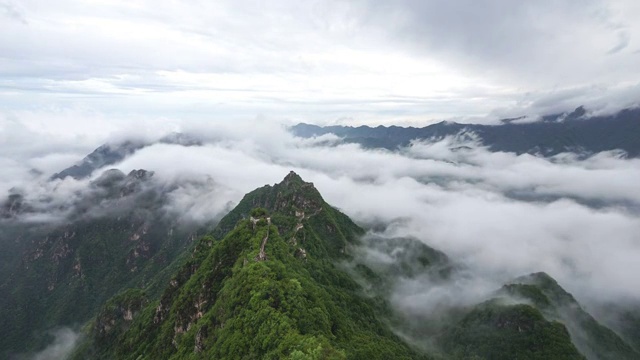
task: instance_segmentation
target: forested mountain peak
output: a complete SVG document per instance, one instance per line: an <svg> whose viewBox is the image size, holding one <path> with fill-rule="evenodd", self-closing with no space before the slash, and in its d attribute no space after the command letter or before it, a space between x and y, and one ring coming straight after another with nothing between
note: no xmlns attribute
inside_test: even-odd
<svg viewBox="0 0 640 360"><path fill-rule="evenodd" d="M218 241L209 235L199 240L189 260L175 273L159 299L153 302L144 292L128 290L108 302L94 321L90 340L77 350L76 358L193 358L354 359L423 358L405 344L384 325L382 305L362 295L360 286L336 265L336 260L347 257L349 246L355 244L362 230L345 215L325 203L317 189L292 171L278 184L257 189L247 195L220 223L233 225L216 228L217 233L222 234Z"/></svg>

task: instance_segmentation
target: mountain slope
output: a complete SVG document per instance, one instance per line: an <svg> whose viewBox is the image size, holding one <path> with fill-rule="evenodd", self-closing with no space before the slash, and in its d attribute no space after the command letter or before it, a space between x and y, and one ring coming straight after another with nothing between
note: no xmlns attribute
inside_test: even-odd
<svg viewBox="0 0 640 360"><path fill-rule="evenodd" d="M164 284L172 272L171 266L189 246L197 231L193 228L180 226L173 220L166 217L162 207L166 204L166 191L159 189L153 181L153 174L142 170L135 170L126 175L117 170L109 170L90 185L88 190L68 209L57 209L66 217L53 222L41 223L21 222L20 216L31 214L28 204L8 218L0 220L3 230L0 241L5 249L10 248L17 261L7 262L3 269L0 287L0 323L6 324L0 328L0 357L6 358L10 354L41 348L49 339L44 334L46 330L62 326L74 326L88 321L106 301L122 289L130 287L148 288L152 291L159 291L158 283Z"/></svg>
<svg viewBox="0 0 640 360"><path fill-rule="evenodd" d="M96 149L76 164L57 173L51 176L50 180L62 179L69 177L76 179L82 179L90 177L93 172L104 167L116 164L137 151L145 147L154 144L149 142L129 140L124 141L104 144ZM185 146L202 145L199 141L181 133L171 133L158 140L158 143L171 144L176 144Z"/></svg>
<svg viewBox="0 0 640 360"><path fill-rule="evenodd" d="M212 235L221 238L235 226L238 221L246 217L253 208L259 207L264 208L271 212L274 223L282 234L290 234L294 242L305 242L305 249L312 252L316 255L329 255L334 257L344 253L348 244L356 243L356 238L365 232L354 223L347 216L325 203L317 189L310 183L304 182L295 172L290 172L281 183L272 186L266 185L245 195L237 206L221 220ZM300 226L304 222L309 223L308 227Z"/></svg>
<svg viewBox="0 0 640 360"><path fill-rule="evenodd" d="M106 144L99 147L78 163L56 174L52 175L51 180L62 179L67 177L71 177L76 179L80 179L88 177L96 170L106 166L115 164L145 146L144 144L132 141L126 141L118 144Z"/></svg>
<svg viewBox="0 0 640 360"><path fill-rule="evenodd" d="M211 236L201 239L191 260L173 278L161 298L139 310L136 317L115 316L124 326L110 326L120 332L105 335L100 325L111 321L98 317L93 331L95 343L86 346L77 357L87 353L96 358L176 358L223 358L360 359L421 358L387 329L378 316L385 313L376 303L361 296L361 289L350 277L333 265L336 259L349 257L348 250L362 231L344 215L326 204L312 184L307 183L291 172L280 184L261 188L247 195L233 211L223 219L215 233L220 234L227 232L222 240L216 242ZM257 204L267 206L250 209ZM116 308L128 308L126 304Z"/></svg>
<svg viewBox="0 0 640 360"><path fill-rule="evenodd" d="M457 358L473 358L503 360L513 359L515 355L519 359L584 359L572 343L569 334L566 329L560 322L548 322L538 310L533 307L522 304L506 305L493 300L474 307L445 335L441 341L446 352Z"/></svg>
<svg viewBox="0 0 640 360"><path fill-rule="evenodd" d="M614 115L584 118L584 108L578 108L573 113L545 116L542 121L531 123L519 123L512 121L505 121L500 125L463 124L443 122L421 128L406 128L394 126L388 127L380 126L373 128L366 126L355 127L343 126L333 126L321 127L302 123L292 127L291 130L296 136L309 137L332 133L344 139L345 142L358 143L368 148L385 148L391 150L408 146L412 140L437 140L464 132L471 132L477 135L483 144L493 151L536 154L551 156L564 152L575 152L585 156L600 152L619 149L625 151L629 157L640 157L640 108L626 109Z"/></svg>
<svg viewBox="0 0 640 360"><path fill-rule="evenodd" d="M630 303L623 303L619 304L613 303L604 304L601 309L597 309L599 315L606 324L609 327L617 332L628 344L634 348L636 352L640 352L640 305L637 301Z"/></svg>
<svg viewBox="0 0 640 360"><path fill-rule="evenodd" d="M609 359L639 359L640 354L636 352L613 331L597 322L594 318L582 309L573 296L560 287L556 281L545 273L534 273L517 279L506 285L496 293L496 297L465 311L462 317L444 332L440 340L445 350L450 354L463 357L474 356L491 359L511 359L516 352L519 359L583 359L583 358L604 360Z"/></svg>
<svg viewBox="0 0 640 360"><path fill-rule="evenodd" d="M566 325L574 343L583 354L590 358L605 359L640 359L640 354L614 332L597 321L581 307L574 297L563 289L555 280L545 273L535 273L514 280L512 284L506 284L502 291L512 296L518 296L528 300L548 318L560 321Z"/></svg>
<svg viewBox="0 0 640 360"><path fill-rule="evenodd" d="M513 300L510 295L501 290L493 298L472 306L438 304L428 311L400 309L391 323L413 344L427 352L434 353L445 359L550 359L586 359L575 346L565 324L555 318L548 318L535 306L529 304L529 300ZM369 235L362 240L368 243L364 254L356 256L355 277L359 279L375 294L381 294L386 298L397 298L399 293L393 291L395 282L418 282L431 284L434 293L439 294L447 291L447 285L461 281L465 277L464 268L454 263L444 254L413 238L385 238L378 235ZM426 295L424 301L430 301Z"/></svg>

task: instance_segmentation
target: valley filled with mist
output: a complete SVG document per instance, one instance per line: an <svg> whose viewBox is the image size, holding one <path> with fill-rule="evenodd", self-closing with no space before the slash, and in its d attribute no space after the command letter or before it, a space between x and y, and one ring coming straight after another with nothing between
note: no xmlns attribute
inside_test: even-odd
<svg viewBox="0 0 640 360"><path fill-rule="evenodd" d="M3 260L3 292L13 294L3 298L3 317L32 329L22 332L23 349L14 349L6 342L2 349L17 352L45 345L50 338L59 349L61 341L80 343L92 334L82 328L108 298L129 287L145 289L151 294L160 294L180 262L203 234L211 233L219 240L234 227L234 221L219 223L251 190L279 182L290 170L315 186L326 202L348 216L365 231L331 262L360 285L359 296L384 302L385 313L380 315L393 333L420 353L445 355L452 347L440 339L468 310L492 300L511 306L518 304L534 305L536 300L504 284L551 282L550 299L559 292L572 297L570 303L553 303L553 311L542 309L547 320L565 323L578 350L590 358L601 358L608 345L595 344L588 326L604 327L627 353L636 354L640 293L636 277L640 255L640 200L637 181L640 176L640 161L616 149L590 154L563 152L547 157L538 154L492 151L475 132L465 128L453 135L417 139L394 149L367 147L330 133L317 136L297 137L285 126L255 122L233 126L195 127L154 137L135 131L110 140L65 172L37 168L38 157L32 157L25 143L24 160L15 163L4 183L5 200L2 210L2 247L12 250ZM26 321L15 313L45 312L44 320ZM63 158L67 148L45 156ZM580 317L565 309L579 306ZM590 319L587 326L580 318L583 314Z"/></svg>

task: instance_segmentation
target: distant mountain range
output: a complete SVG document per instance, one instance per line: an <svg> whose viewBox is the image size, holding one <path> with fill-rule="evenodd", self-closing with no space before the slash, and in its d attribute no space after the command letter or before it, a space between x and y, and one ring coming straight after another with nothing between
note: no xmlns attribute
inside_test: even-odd
<svg viewBox="0 0 640 360"><path fill-rule="evenodd" d="M522 118L502 120L500 125L463 124L448 122L442 122L420 128L411 127L385 126L372 127L366 126L353 127L349 126L320 126L302 123L292 126L289 130L296 136L307 138L329 134L335 134L346 143L357 143L366 148L381 148L394 151L410 145L412 141L437 141L449 136L465 134L471 135L492 151L512 152L518 154L526 153L546 157L569 151L585 157L604 151L619 150L624 151L625 156L633 158L640 156L640 108L632 108L623 110L614 115L587 117L584 107L580 107L570 113L543 116L540 121L521 123ZM203 141L196 136L179 133L172 133L155 142L136 141L128 140L104 144L88 155L78 163L51 176L52 180L70 177L77 179L87 178L96 170L116 164L138 150L156 143L176 144L186 146L194 146L201 145Z"/></svg>
<svg viewBox="0 0 640 360"><path fill-rule="evenodd" d="M640 157L640 108L632 108L623 110L614 115L586 117L586 111L582 106L570 113L543 116L540 121L521 123L522 119L505 119L498 125L463 124L448 122L442 122L421 128L392 126L388 127L383 126L373 127L327 126L323 127L301 123L290 128L293 134L302 137L312 137L332 133L349 143L357 143L367 148L381 148L393 150L410 145L412 140L434 141L462 133L473 133L486 146L492 151L512 152L518 154L528 153L547 157L566 152L573 152L585 157L602 151L621 150L629 157Z"/></svg>

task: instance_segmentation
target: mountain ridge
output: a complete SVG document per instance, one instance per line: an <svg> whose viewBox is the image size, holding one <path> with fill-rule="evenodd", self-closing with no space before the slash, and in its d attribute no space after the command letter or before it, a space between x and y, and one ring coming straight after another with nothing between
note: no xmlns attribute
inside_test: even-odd
<svg viewBox="0 0 640 360"><path fill-rule="evenodd" d="M372 127L366 126L353 127L349 126L320 126L300 123L290 128L294 135L306 138L332 133L343 139L344 142L359 144L366 148L381 148L394 151L400 148L410 146L412 140L437 141L449 136L454 136L462 132L470 132L476 134L484 145L492 151L512 152L518 154L526 153L548 157L565 152L574 152L586 157L603 151L622 150L631 158L640 156L640 108L625 109L613 115L586 117L584 108L580 107L570 113L543 116L539 122L516 123L513 119L496 125L467 124L453 123L444 121L420 128L413 127L385 126Z"/></svg>
<svg viewBox="0 0 640 360"><path fill-rule="evenodd" d="M104 167L113 165L123 160L128 156L145 147L155 143L170 144L186 146L191 146L202 145L201 141L182 133L173 132L157 140L157 142L140 140L132 140L126 139L121 141L109 142L100 146L90 153L77 163L51 176L49 180L62 180L68 177L76 179L83 179L88 177L95 171Z"/></svg>
<svg viewBox="0 0 640 360"><path fill-rule="evenodd" d="M466 131L478 135L483 144L493 151L513 152L517 154L525 153L549 157L564 152L574 152L585 157L604 151L621 150L629 157L634 158L640 156L640 107L624 109L613 115L587 117L587 109L582 106L571 112L543 116L537 122L518 123L522 118L503 119L495 125L467 124L444 121L423 127L380 126L320 126L302 123L289 127L289 131L296 136L307 138L332 133L342 138L343 142L359 144L366 148L380 148L394 151L400 148L410 146L412 140L437 141L447 136L454 136ZM171 144L186 146L198 146L203 144L203 140L189 134L173 132L156 141L126 140L111 142L102 145L75 164L52 175L49 180L59 180L69 177L76 179L85 179L98 169L114 165L142 148L158 143Z"/></svg>
<svg viewBox="0 0 640 360"><path fill-rule="evenodd" d="M357 284L334 265L334 260L350 256L346 248L362 230L337 210L326 204L315 187L292 172L281 182L272 186L268 185L249 193L221 222L220 241L206 235L198 243L192 257L172 279L159 301L151 303L143 309L135 309L137 317L123 317L130 312L118 310L120 325L110 327L121 333L104 335L104 325L112 320L98 318L94 326L93 345L84 345L84 353L78 352L77 359L91 353L91 358L234 358L349 359L425 358L412 350L391 332L376 315L379 305L359 295L361 291ZM121 305L110 305L114 309L131 309L129 298L142 295L130 294ZM101 343L103 338L119 339L114 342ZM147 301L139 298L132 303L141 304ZM236 222L228 230L224 224ZM100 313L111 316L107 308Z"/></svg>

